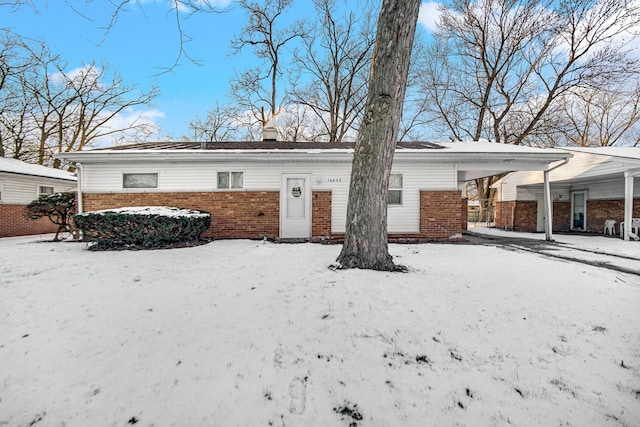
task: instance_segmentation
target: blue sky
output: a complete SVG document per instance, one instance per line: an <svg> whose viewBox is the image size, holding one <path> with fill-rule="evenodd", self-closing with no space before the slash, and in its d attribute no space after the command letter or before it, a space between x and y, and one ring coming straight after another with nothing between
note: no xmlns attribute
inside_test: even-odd
<svg viewBox="0 0 640 427"><path fill-rule="evenodd" d="M193 14L182 21L183 29L193 40L185 44L186 52L202 65L197 65L185 58L181 59L178 66L172 72L163 72L173 65L179 53L179 42L175 13L170 7L170 0L139 0L130 2L127 11L118 15L118 20L107 34L104 29L109 23L111 15L107 0L90 1L79 0L34 0L38 11L25 6L14 12L7 6L0 7L0 28L9 28L21 36L44 41L52 52L62 55L68 64L68 72L93 61L121 74L125 81L144 89L153 84L159 87L160 93L148 114L162 129L164 133L177 137L189 135L188 122L199 116L203 118L207 110L213 107L217 101L224 105L230 81L236 71L256 62L249 51L240 56L231 56L230 41L245 23L245 14L229 0L218 0L223 6L230 5L224 14ZM309 17L313 12L310 0L294 0L292 9L286 15L292 19ZM420 28L424 30L434 25L436 2L423 3ZM348 0L353 5L358 0ZM182 12L182 19L188 15Z"/></svg>

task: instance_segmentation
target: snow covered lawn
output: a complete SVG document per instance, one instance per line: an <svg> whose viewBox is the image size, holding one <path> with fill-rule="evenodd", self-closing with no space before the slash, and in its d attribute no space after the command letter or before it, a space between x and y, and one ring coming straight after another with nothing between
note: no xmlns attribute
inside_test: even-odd
<svg viewBox="0 0 640 427"><path fill-rule="evenodd" d="M91 252L82 243L43 243L33 237L0 239L0 426L368 426L559 426L640 426L640 277L495 247L435 244L390 246L397 261L410 267L409 274L329 270L341 247L306 244L285 245L248 241L218 241L199 247L154 251Z"/></svg>

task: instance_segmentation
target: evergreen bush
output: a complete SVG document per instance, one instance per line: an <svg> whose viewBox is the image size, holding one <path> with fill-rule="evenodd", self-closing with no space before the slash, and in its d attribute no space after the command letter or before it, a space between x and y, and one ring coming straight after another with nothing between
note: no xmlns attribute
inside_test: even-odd
<svg viewBox="0 0 640 427"><path fill-rule="evenodd" d="M95 242L91 249L96 250L125 249L154 249L190 245L200 241L200 235L210 227L211 217L208 212L170 207L145 207L141 208L124 208L83 213L75 215L74 220L76 227L82 231L85 240Z"/></svg>
<svg viewBox="0 0 640 427"><path fill-rule="evenodd" d="M71 225L71 220L75 211L75 192L60 192L49 195L42 195L37 199L28 204L25 208L25 217L35 220L46 216L50 221L58 226L55 236L53 241L59 241L59 234L66 231L74 234Z"/></svg>

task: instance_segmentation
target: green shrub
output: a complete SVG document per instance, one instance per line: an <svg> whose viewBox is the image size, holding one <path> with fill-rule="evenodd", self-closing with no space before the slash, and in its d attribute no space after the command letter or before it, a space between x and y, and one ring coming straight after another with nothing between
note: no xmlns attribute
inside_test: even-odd
<svg viewBox="0 0 640 427"><path fill-rule="evenodd" d="M44 217L48 217L50 221L58 226L54 240L59 242L59 234L66 231L72 233L71 224L71 219L75 210L75 192L59 192L49 195L42 195L37 199L28 204L25 208L25 217L35 220Z"/></svg>
<svg viewBox="0 0 640 427"><path fill-rule="evenodd" d="M135 208L131 207L78 214L74 216L74 221L77 228L81 230L86 240L96 242L91 248L95 250L122 249L153 249L188 245L199 241L200 235L208 229L211 223L210 213L194 210L165 207L147 207Z"/></svg>

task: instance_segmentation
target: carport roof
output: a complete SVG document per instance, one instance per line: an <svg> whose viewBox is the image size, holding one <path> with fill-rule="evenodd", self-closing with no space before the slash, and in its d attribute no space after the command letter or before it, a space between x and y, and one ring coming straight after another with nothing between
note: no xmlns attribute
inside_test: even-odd
<svg viewBox="0 0 640 427"><path fill-rule="evenodd" d="M633 170L640 168L640 147L573 147L562 149L574 155L567 165L554 170L549 174L552 185L568 185L616 179L622 180L626 171ZM543 182L542 174L519 172L503 178L494 184L495 187L499 186L501 181L517 182L520 187L539 188Z"/></svg>

